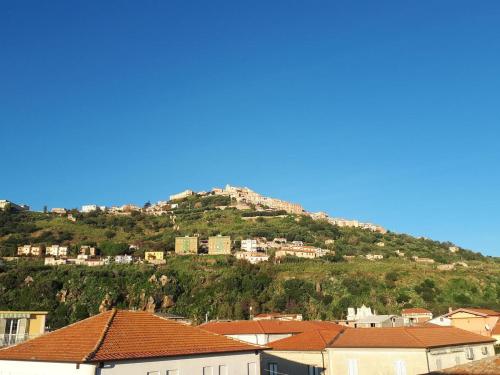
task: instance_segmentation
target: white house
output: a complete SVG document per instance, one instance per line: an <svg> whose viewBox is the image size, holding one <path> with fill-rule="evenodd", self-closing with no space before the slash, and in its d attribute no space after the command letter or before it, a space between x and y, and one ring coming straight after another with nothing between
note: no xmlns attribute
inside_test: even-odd
<svg viewBox="0 0 500 375"><path fill-rule="evenodd" d="M98 206L94 204L89 204L91 205L83 205L81 208L81 212L83 213L87 213L95 211L98 209Z"/></svg>
<svg viewBox="0 0 500 375"><path fill-rule="evenodd" d="M253 239L247 239L241 241L241 250L243 251L252 252L256 252L257 250L257 240Z"/></svg>
<svg viewBox="0 0 500 375"><path fill-rule="evenodd" d="M210 375L260 375L260 354L262 347L248 344L145 312L111 310L23 343L0 350L0 375L139 375L185 375L189 374Z"/></svg>

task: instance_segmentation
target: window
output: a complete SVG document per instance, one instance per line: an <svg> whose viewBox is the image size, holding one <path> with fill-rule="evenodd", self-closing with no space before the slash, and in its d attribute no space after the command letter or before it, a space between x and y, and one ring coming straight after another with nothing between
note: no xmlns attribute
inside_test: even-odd
<svg viewBox="0 0 500 375"><path fill-rule="evenodd" d="M461 363L461 361L460 356L456 355L458 356L455 356L455 363L456 365L460 365Z"/></svg>
<svg viewBox="0 0 500 375"><path fill-rule="evenodd" d="M167 370L166 375L179 375L179 370Z"/></svg>
<svg viewBox="0 0 500 375"><path fill-rule="evenodd" d="M160 372L158 371L150 371L146 373L148 374L146 375L160 375Z"/></svg>
<svg viewBox="0 0 500 375"><path fill-rule="evenodd" d="M220 365L219 368L219 375L228 375L228 373L227 366L225 365Z"/></svg>
<svg viewBox="0 0 500 375"><path fill-rule="evenodd" d="M488 347L484 346L486 347L482 347L481 350L482 354L484 355L488 355Z"/></svg>
<svg viewBox="0 0 500 375"><path fill-rule="evenodd" d="M275 363L269 363L268 366L268 371L269 375L278 375L278 365Z"/></svg>
<svg viewBox="0 0 500 375"><path fill-rule="evenodd" d="M358 375L358 364L356 359L349 359L348 362L348 375Z"/></svg>
<svg viewBox="0 0 500 375"><path fill-rule="evenodd" d="M322 373L322 369L315 366L309 365L308 366L308 375L321 375Z"/></svg>
<svg viewBox="0 0 500 375"><path fill-rule="evenodd" d="M213 375L213 367L211 366L206 366L208 367L203 367L203 375Z"/></svg>
<svg viewBox="0 0 500 375"><path fill-rule="evenodd" d="M395 375L406 375L406 365L405 361L401 360L397 360L394 364L395 364Z"/></svg>
<svg viewBox="0 0 500 375"><path fill-rule="evenodd" d="M473 360L474 358L474 352L472 347L467 347L466 350L466 358L469 360Z"/></svg>
<svg viewBox="0 0 500 375"><path fill-rule="evenodd" d="M248 369L247 371L248 375L256 375L257 371L256 363L254 362L250 362L249 364L248 362L247 369Z"/></svg>

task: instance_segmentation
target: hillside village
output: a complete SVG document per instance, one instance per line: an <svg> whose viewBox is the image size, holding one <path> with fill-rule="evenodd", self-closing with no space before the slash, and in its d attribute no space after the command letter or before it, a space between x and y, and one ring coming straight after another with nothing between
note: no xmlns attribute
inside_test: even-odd
<svg viewBox="0 0 500 375"><path fill-rule="evenodd" d="M330 217L324 213L308 213L301 205L263 196L251 189L228 186L205 192L183 191L155 204L113 206L85 205L78 209L54 208L32 213L28 206L0 200L0 252L0 328L5 334L0 339L0 373L35 364L48 372L59 371L72 375L75 363L94 374L96 362L110 374L136 371L157 374L238 374L307 375L370 374L375 362L383 374L446 374L448 370L479 367L484 374L494 374L498 368L494 357L500 342L500 281L497 260L447 243L392 233L379 225ZM110 335L91 335L106 326ZM54 349L62 343L69 348L63 353ZM163 338L175 336L176 348ZM138 333L134 326L149 327ZM47 354L44 348L54 348L53 354Z"/></svg>

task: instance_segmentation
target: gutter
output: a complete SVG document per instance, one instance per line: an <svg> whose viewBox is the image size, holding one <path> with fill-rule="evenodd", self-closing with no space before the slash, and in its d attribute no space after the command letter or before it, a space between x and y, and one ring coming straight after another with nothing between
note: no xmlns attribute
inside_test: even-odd
<svg viewBox="0 0 500 375"><path fill-rule="evenodd" d="M428 369L428 373L430 373L430 369L429 356L430 350L428 347L425 352L426 356L426 360Z"/></svg>

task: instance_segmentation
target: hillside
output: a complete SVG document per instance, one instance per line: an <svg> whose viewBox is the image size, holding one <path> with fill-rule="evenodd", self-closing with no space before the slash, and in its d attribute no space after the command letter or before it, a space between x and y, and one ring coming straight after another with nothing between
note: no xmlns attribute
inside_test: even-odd
<svg viewBox="0 0 500 375"><path fill-rule="evenodd" d="M0 255L5 256L14 255L18 244L66 244L74 254L80 245L97 245L105 256L126 252L131 243L140 246L135 252L139 256L147 249L173 251L175 236L198 234L202 239L219 233L231 236L237 249L240 240L249 237L283 237L326 248L325 240L336 240L329 246L337 255L311 260L289 258L276 265L273 261L252 265L229 256L168 256L166 265L153 267L149 265L113 265L95 268L76 266L45 267L40 259L28 259L4 263L0 268L0 309L50 310L49 323L54 328L96 313L100 305L142 309L154 307L158 310L188 316L200 322L208 311L211 318L248 318L250 305L255 313L268 311L300 312L310 319L325 319L342 318L348 306L370 305L380 313L396 313L403 307L418 306L430 308L436 313L444 312L451 306L481 306L500 309L500 264L498 260L462 248L455 253L449 251L450 244L388 232L384 234L356 228L343 228L306 216L274 211L239 210L229 207L222 210L216 207L231 205L228 197L212 196L202 197L194 195L178 202L178 206L167 215L153 216L135 212L126 217L97 212L83 214L73 211L76 223L55 214L24 212L0 212ZM441 264L465 260L469 268L460 267L452 271L440 271L433 265L415 263L410 256L429 257ZM345 263L343 255L384 254L384 260L372 262L360 257ZM405 253L405 257L397 257L395 250Z"/></svg>

